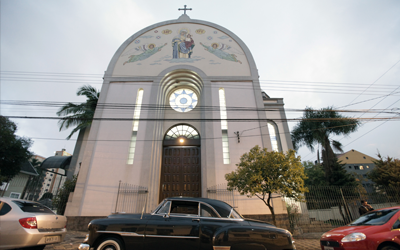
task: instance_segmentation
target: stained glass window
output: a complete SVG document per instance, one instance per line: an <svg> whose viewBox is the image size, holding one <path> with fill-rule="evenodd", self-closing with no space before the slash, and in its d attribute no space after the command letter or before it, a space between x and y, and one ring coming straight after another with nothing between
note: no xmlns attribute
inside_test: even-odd
<svg viewBox="0 0 400 250"><path fill-rule="evenodd" d="M183 136L189 139L200 139L198 132L193 128L191 126L185 125L179 125L170 129L167 133L165 137L166 140L173 140Z"/></svg>
<svg viewBox="0 0 400 250"><path fill-rule="evenodd" d="M192 90L188 89L179 89L174 91L171 95L169 99L170 105L173 109L179 112L188 112L195 108L197 104L198 100L197 96Z"/></svg>

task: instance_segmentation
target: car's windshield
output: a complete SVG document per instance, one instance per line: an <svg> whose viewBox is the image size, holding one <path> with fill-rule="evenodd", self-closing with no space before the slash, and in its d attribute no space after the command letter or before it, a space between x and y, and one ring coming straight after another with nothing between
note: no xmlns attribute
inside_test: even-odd
<svg viewBox="0 0 400 250"><path fill-rule="evenodd" d="M20 201L14 200L13 202L19 206L22 211L26 212L39 213L43 213L54 214L50 209L43 205L39 203L24 201Z"/></svg>
<svg viewBox="0 0 400 250"><path fill-rule="evenodd" d="M373 211L367 214L362 215L362 216L350 224L351 226L372 225L382 225L389 221L392 217L393 215L399 211L399 209L385 209L387 210L383 210Z"/></svg>
<svg viewBox="0 0 400 250"><path fill-rule="evenodd" d="M158 211L157 209L156 212L158 214L169 214L170 208L170 203L172 202L168 201L166 202L165 202L160 206L159 207Z"/></svg>
<svg viewBox="0 0 400 250"><path fill-rule="evenodd" d="M242 219L243 217L239 214L241 213L238 213L233 207L230 215L229 218L238 219Z"/></svg>

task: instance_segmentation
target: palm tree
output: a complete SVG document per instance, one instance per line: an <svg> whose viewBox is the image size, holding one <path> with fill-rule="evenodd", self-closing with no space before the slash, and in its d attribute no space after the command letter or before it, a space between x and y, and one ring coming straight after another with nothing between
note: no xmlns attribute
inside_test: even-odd
<svg viewBox="0 0 400 250"><path fill-rule="evenodd" d="M65 139L70 139L74 133L87 128L91 125L99 97L100 93L97 89L89 85L86 85L79 88L77 92L77 96L86 96L87 98L86 103L76 104L70 102L63 106L57 113L58 116L63 116L59 122L60 126L60 131L67 129L73 126L76 126L71 132L69 136Z"/></svg>
<svg viewBox="0 0 400 250"><path fill-rule="evenodd" d="M301 146L305 145L314 153L314 145L318 144L322 146L322 154L323 164L325 171L325 176L328 182L331 183L330 178L332 171L332 166L336 163L337 159L332 148L343 153L342 144L338 141L330 139L331 135L342 135L346 136L357 130L360 124L358 120L346 117L341 115L330 107L319 110L314 110L309 107L307 107L299 124L296 125L292 131L291 136L294 147L296 150Z"/></svg>

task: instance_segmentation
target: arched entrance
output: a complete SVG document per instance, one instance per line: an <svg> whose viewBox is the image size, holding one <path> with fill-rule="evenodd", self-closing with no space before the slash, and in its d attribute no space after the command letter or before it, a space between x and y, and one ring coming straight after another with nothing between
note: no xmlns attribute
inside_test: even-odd
<svg viewBox="0 0 400 250"><path fill-rule="evenodd" d="M197 130L190 126L185 124L181 124L171 128L165 135L163 143L163 154L161 171L159 199L160 201L168 197L178 196L197 197L201 197L201 183L200 140L200 136Z"/></svg>

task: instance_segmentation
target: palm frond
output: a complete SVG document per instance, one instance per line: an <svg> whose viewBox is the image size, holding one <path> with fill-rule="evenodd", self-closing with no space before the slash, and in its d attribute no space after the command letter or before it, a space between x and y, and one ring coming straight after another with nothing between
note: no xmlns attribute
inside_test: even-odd
<svg viewBox="0 0 400 250"><path fill-rule="evenodd" d="M57 116L62 116L59 121L59 127L60 131L67 129L71 127L76 126L71 132L67 139L71 138L73 134L84 128L86 128L90 126L92 122L95 112L100 93L93 87L89 85L84 85L78 89L77 94L79 96L86 96L87 98L85 103L76 104L72 103L68 103L62 107L57 111Z"/></svg>

